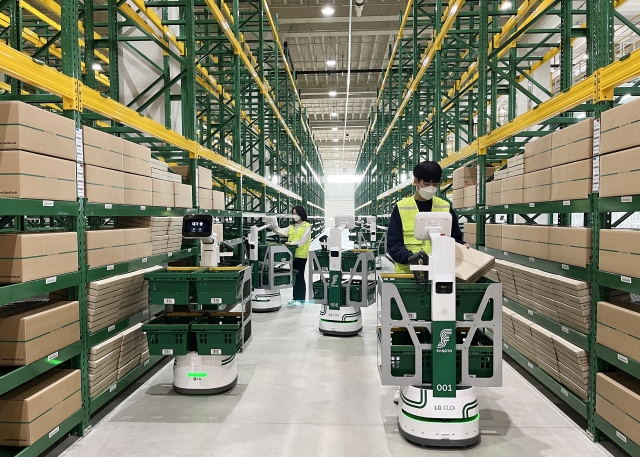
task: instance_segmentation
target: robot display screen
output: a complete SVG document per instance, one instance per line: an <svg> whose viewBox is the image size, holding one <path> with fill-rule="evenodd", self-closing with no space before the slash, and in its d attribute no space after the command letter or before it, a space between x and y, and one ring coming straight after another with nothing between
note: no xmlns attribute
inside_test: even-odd
<svg viewBox="0 0 640 457"><path fill-rule="evenodd" d="M186 238L206 238L211 236L213 224L213 218L209 215L192 215L183 217L182 236Z"/></svg>

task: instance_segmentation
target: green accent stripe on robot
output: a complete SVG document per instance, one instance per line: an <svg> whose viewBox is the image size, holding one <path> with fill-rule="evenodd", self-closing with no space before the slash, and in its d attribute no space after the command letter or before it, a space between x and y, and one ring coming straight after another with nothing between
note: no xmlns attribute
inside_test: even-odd
<svg viewBox="0 0 640 457"><path fill-rule="evenodd" d="M228 358L223 360L221 363L222 366L226 365L232 362L235 357L235 353L234 355Z"/></svg>
<svg viewBox="0 0 640 457"><path fill-rule="evenodd" d="M477 400L474 400L473 402L466 404L463 408L463 418L468 418L469 416L469 411L478 406L478 404Z"/></svg>
<svg viewBox="0 0 640 457"><path fill-rule="evenodd" d="M401 398L403 402L409 406L419 409L426 407L427 403L427 397L426 393L424 389L420 389L420 399L418 402L411 400L404 396L403 392L401 390Z"/></svg>
<svg viewBox="0 0 640 457"><path fill-rule="evenodd" d="M440 423L444 422L451 423L468 423L473 422L479 420L479 414L469 418L457 419L430 419L417 416L402 410L402 413L406 416L414 420L423 422L434 423Z"/></svg>

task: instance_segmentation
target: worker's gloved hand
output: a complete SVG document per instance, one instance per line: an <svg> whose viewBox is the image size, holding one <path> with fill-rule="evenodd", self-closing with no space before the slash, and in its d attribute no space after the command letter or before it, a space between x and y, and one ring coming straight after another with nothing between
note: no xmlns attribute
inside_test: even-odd
<svg viewBox="0 0 640 457"><path fill-rule="evenodd" d="M417 253L413 254L408 260L409 265L429 265L429 256L422 250ZM413 271L414 277L418 284L426 284L428 281L428 271Z"/></svg>

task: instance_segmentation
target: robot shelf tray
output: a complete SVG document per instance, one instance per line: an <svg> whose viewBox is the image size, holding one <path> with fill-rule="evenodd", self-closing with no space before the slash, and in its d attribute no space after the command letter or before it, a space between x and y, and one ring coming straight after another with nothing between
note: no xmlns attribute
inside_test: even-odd
<svg viewBox="0 0 640 457"><path fill-rule="evenodd" d="M368 264L367 270L372 271L376 271L375 261L375 257L372 250L358 249L352 249L354 250L342 251L342 263L341 268L344 273L349 273L355 268L355 273L361 273L363 265L358 262L361 253L372 253L367 260ZM320 266L324 271L328 271L329 267L329 251L314 251Z"/></svg>

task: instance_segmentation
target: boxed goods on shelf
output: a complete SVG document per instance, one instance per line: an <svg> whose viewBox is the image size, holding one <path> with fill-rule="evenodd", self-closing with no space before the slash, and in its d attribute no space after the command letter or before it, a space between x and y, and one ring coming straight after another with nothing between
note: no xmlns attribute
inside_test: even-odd
<svg viewBox="0 0 640 457"><path fill-rule="evenodd" d="M503 184L503 180L494 180L486 184L486 204L489 206L498 206L503 204L502 197Z"/></svg>
<svg viewBox="0 0 640 457"><path fill-rule="evenodd" d="M477 200L477 188L474 184L474 186L469 186L464 188L463 201L463 207L475 207Z"/></svg>
<svg viewBox="0 0 640 457"><path fill-rule="evenodd" d="M200 188L198 190L199 207L202 209L206 209L210 210L213 209L213 190Z"/></svg>
<svg viewBox="0 0 640 457"><path fill-rule="evenodd" d="M600 236L599 269L607 272L639 278L640 276L640 266L637 261L640 250L640 231L625 229L612 229L608 230L600 230Z"/></svg>
<svg viewBox="0 0 640 457"><path fill-rule="evenodd" d="M126 258L125 235L124 230L118 229L106 229L104 230L92 230L86 232L86 237L87 265L92 268L124 262Z"/></svg>
<svg viewBox="0 0 640 457"><path fill-rule="evenodd" d="M212 192L213 196L213 208L211 209L218 210L226 210L225 196L224 192L220 191L214 191Z"/></svg>
<svg viewBox="0 0 640 457"><path fill-rule="evenodd" d="M202 189L206 189L211 190L213 178L212 171L213 170L200 166L197 167L198 181L198 187ZM183 178L184 182L192 185L193 184L190 180L189 175L189 166L176 166L170 168L172 170Z"/></svg>
<svg viewBox="0 0 640 457"><path fill-rule="evenodd" d="M494 181L496 181L504 179L508 177L509 177L509 172L508 168L505 167L505 168L498 170L494 173Z"/></svg>
<svg viewBox="0 0 640 457"><path fill-rule="evenodd" d="M558 166L552 168L551 201L557 201L587 199L592 191L592 184L593 166L591 160L580 161Z"/></svg>
<svg viewBox="0 0 640 457"><path fill-rule="evenodd" d="M148 257L152 255L152 251L151 228L131 228L129 229L124 229L125 261L126 261Z"/></svg>
<svg viewBox="0 0 640 457"><path fill-rule="evenodd" d="M34 233L4 234L0 235L0 282L9 283L18 283L55 276L78 271L78 247L77 234L73 232L64 232L50 233Z"/></svg>
<svg viewBox="0 0 640 457"><path fill-rule="evenodd" d="M524 180L522 175L519 176L511 177L502 180L502 204L519 204L523 203L523 198Z"/></svg>
<svg viewBox="0 0 640 457"><path fill-rule="evenodd" d="M124 173L120 171L116 171L89 165L84 166L85 176L85 190L88 201L92 203L101 203L124 204Z"/></svg>
<svg viewBox="0 0 640 457"><path fill-rule="evenodd" d="M182 183L182 177L178 174L169 171L167 163L151 158L151 176L152 178L173 183Z"/></svg>
<svg viewBox="0 0 640 457"><path fill-rule="evenodd" d="M15 150L5 150L0 152L0 198L16 198L71 201L76 201L76 163L71 161Z"/></svg>
<svg viewBox="0 0 640 457"><path fill-rule="evenodd" d="M640 120L640 102L636 100L603 112L601 118L601 136L600 153L604 154L640 146L640 133L637 127Z"/></svg>
<svg viewBox="0 0 640 457"><path fill-rule="evenodd" d="M455 243L456 257L456 276L459 281L465 283L475 283L493 268L495 259L494 257L471 248L467 248L459 243Z"/></svg>
<svg viewBox="0 0 640 457"><path fill-rule="evenodd" d="M640 154L640 148L635 148L602 155L600 159L600 184L599 197L630 196L640 194L640 171L637 165Z"/></svg>
<svg viewBox="0 0 640 457"><path fill-rule="evenodd" d="M560 165L585 160L591 160L593 153L593 119L589 118L571 126L555 132L551 135L552 140L552 162L551 166L555 167Z"/></svg>
<svg viewBox="0 0 640 457"><path fill-rule="evenodd" d="M547 135L530 142L525 145L524 162L524 169L525 173L528 173L552 167L552 139L550 135Z"/></svg>
<svg viewBox="0 0 640 457"><path fill-rule="evenodd" d="M502 230L505 224L486 224L485 229L485 246L494 249L502 250Z"/></svg>
<svg viewBox="0 0 640 457"><path fill-rule="evenodd" d="M464 241L470 244L476 244L476 223L465 223L464 226Z"/></svg>
<svg viewBox="0 0 640 457"><path fill-rule="evenodd" d="M461 189L465 187L476 185L477 181L477 168L473 167L460 167L453 171L453 190Z"/></svg>
<svg viewBox="0 0 640 457"><path fill-rule="evenodd" d="M82 129L84 154L85 164L122 172L123 170L123 142L121 138L83 125Z"/></svg>
<svg viewBox="0 0 640 457"><path fill-rule="evenodd" d="M122 332L101 343L89 349L88 357L89 361L89 382L90 396L94 397L110 387L117 379L117 368L123 337Z"/></svg>
<svg viewBox="0 0 640 457"><path fill-rule="evenodd" d="M0 410L2 414L3 425L0 429L0 445L25 447L33 444L52 430L82 407L81 390L81 370L50 370L0 397Z"/></svg>
<svg viewBox="0 0 640 457"><path fill-rule="evenodd" d="M508 159L507 160L507 177L512 177L519 176L524 174L524 155L521 154Z"/></svg>
<svg viewBox="0 0 640 457"><path fill-rule="evenodd" d="M640 304L625 302L611 300L610 302L602 301L598 302L597 307L597 324L596 339L598 343L635 360L640 362Z"/></svg>
<svg viewBox="0 0 640 457"><path fill-rule="evenodd" d="M453 191L453 199L452 201L453 205L453 209L464 208L464 194L465 190L466 189L462 188L461 189L457 189Z"/></svg>
<svg viewBox="0 0 640 457"><path fill-rule="evenodd" d="M73 120L64 117L25 103L16 101L0 101L0 146L0 150L21 150L74 161L76 160L75 134L75 124Z"/></svg>
<svg viewBox="0 0 640 457"><path fill-rule="evenodd" d="M178 183L173 183L174 189L174 206L178 208L192 208L192 187L189 185Z"/></svg>
<svg viewBox="0 0 640 457"><path fill-rule="evenodd" d="M596 413L608 422L621 433L636 443L640 443L640 380L624 372L619 371L611 373L596 373Z"/></svg>
<svg viewBox="0 0 640 457"><path fill-rule="evenodd" d="M552 183L551 179L552 172L551 168L541 170L524 174L523 183L523 203L538 202L547 202L551 201L551 193Z"/></svg>
<svg viewBox="0 0 640 457"><path fill-rule="evenodd" d="M549 254L549 226L533 225L523 225L521 231L521 254L525 256L548 260Z"/></svg>
<svg viewBox="0 0 640 457"><path fill-rule="evenodd" d="M562 383L558 364L557 354L555 349L553 340L554 334L548 331L542 327L536 324L531 324L530 326L532 337L532 341L536 357L536 363L538 367L558 382Z"/></svg>
<svg viewBox="0 0 640 457"><path fill-rule="evenodd" d="M505 224L502 228L502 250L519 254L522 252L522 225Z"/></svg>
<svg viewBox="0 0 640 457"><path fill-rule="evenodd" d="M63 348L80 339L79 316L79 301L70 302L39 303L8 305L0 308L0 333L2 337L0 341L0 366L20 366L30 364Z"/></svg>
<svg viewBox="0 0 640 457"><path fill-rule="evenodd" d="M577 396L584 401L588 400L590 386L589 375L590 366L589 365L589 353L558 336L554 335L553 340L558 358L558 365L562 384L570 390Z"/></svg>
<svg viewBox="0 0 640 457"><path fill-rule="evenodd" d="M592 233L590 228L562 227L550 227L549 234L549 260L554 262L586 268L591 260Z"/></svg>
<svg viewBox="0 0 640 457"><path fill-rule="evenodd" d="M149 177L126 173L124 175L124 204L129 205L152 206L153 204L152 179Z"/></svg>
<svg viewBox="0 0 640 457"><path fill-rule="evenodd" d="M152 200L153 206L166 207L173 207L175 202L174 197L174 183L160 179L152 178Z"/></svg>
<svg viewBox="0 0 640 457"><path fill-rule="evenodd" d="M123 172L147 177L151 177L151 150L144 146L126 140L122 140L123 168Z"/></svg>

